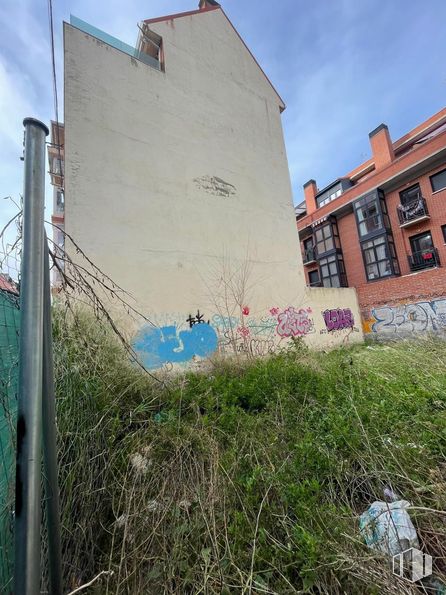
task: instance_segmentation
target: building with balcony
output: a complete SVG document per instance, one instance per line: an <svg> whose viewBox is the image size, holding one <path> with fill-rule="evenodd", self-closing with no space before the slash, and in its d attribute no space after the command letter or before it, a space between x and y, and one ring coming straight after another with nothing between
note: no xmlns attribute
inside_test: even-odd
<svg viewBox="0 0 446 595"><path fill-rule="evenodd" d="M387 125L382 124L369 134L372 158L321 190L313 179L304 185L305 200L295 209L307 284L311 286L336 287L355 287L358 293L364 331L373 337L406 335L422 331L429 331L443 334L446 328L446 206L446 109L443 109L398 140L392 141Z"/></svg>

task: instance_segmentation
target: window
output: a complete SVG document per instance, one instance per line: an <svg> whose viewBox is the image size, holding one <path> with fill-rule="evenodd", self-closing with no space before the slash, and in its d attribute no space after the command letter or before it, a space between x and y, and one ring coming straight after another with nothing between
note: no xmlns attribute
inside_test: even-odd
<svg viewBox="0 0 446 595"><path fill-rule="evenodd" d="M409 238L412 252L412 254L409 258L409 263L411 270L415 271L418 270L438 266L440 263L438 253L433 243L430 231L413 236Z"/></svg>
<svg viewBox="0 0 446 595"><path fill-rule="evenodd" d="M303 241L303 262L307 263L315 260L316 258L315 250L314 248L313 237L311 237Z"/></svg>
<svg viewBox="0 0 446 595"><path fill-rule="evenodd" d="M444 226L441 226L442 233L443 235L443 239L446 244L446 225L442 225Z"/></svg>
<svg viewBox="0 0 446 595"><path fill-rule="evenodd" d="M347 282L343 258L336 219L335 217L330 217L324 223L313 230L313 234L315 245L316 258L319 264L320 276L320 283L326 287L342 287L347 286Z"/></svg>
<svg viewBox="0 0 446 595"><path fill-rule="evenodd" d="M445 169L430 177L431 184L433 192L441 190L446 188L446 169Z"/></svg>
<svg viewBox="0 0 446 595"><path fill-rule="evenodd" d="M63 231L59 228L56 228L56 242L59 248L60 247L62 250L64 247L64 241L65 239Z"/></svg>
<svg viewBox="0 0 446 595"><path fill-rule="evenodd" d="M313 237L310 237L303 241L304 250L306 251L314 249L313 248Z"/></svg>
<svg viewBox="0 0 446 595"><path fill-rule="evenodd" d="M319 259L319 263L322 285L325 287L343 287L347 286L347 282L342 254L335 253L325 258Z"/></svg>
<svg viewBox="0 0 446 595"><path fill-rule="evenodd" d="M369 281L400 274L399 268L394 245L384 192L379 188L360 199L354 205L366 275Z"/></svg>
<svg viewBox="0 0 446 595"><path fill-rule="evenodd" d="M315 251L318 256L334 250L341 251L340 243L336 220L335 218L331 217L329 221L314 229L313 234Z"/></svg>
<svg viewBox="0 0 446 595"><path fill-rule="evenodd" d="M433 247L432 237L430 232L426 232L409 238L411 247L413 253L427 251L432 251Z"/></svg>
<svg viewBox="0 0 446 595"><path fill-rule="evenodd" d="M161 37L149 28L149 24L145 23L140 28L140 34L138 46L139 53L138 58L144 62L158 69L164 70L164 62L163 41Z"/></svg>
<svg viewBox="0 0 446 595"><path fill-rule="evenodd" d="M316 248L319 254L322 254L329 251L334 249L335 246L331 224L329 223L315 230L315 242Z"/></svg>
<svg viewBox="0 0 446 595"><path fill-rule="evenodd" d="M63 161L59 158L53 158L51 161L50 170L51 168L51 173L54 175L59 175L64 174L64 165Z"/></svg>
<svg viewBox="0 0 446 595"><path fill-rule="evenodd" d="M308 272L309 286L319 286L320 284L319 272L317 269L312 271Z"/></svg>
<svg viewBox="0 0 446 595"><path fill-rule="evenodd" d="M159 61L161 61L161 55L162 38L154 32L148 29L144 32L145 52L149 55Z"/></svg>
<svg viewBox="0 0 446 595"><path fill-rule="evenodd" d="M419 184L416 184L400 192L400 199L401 203L397 208L398 217L401 226L405 226L422 218L426 219L429 218L429 213L425 199L422 197Z"/></svg>
<svg viewBox="0 0 446 595"><path fill-rule="evenodd" d="M63 210L64 204L64 195L62 190L57 190L56 197L56 204L59 209Z"/></svg>
<svg viewBox="0 0 446 595"><path fill-rule="evenodd" d="M340 188L336 190L334 190L327 196L324 195L319 201L319 207L323 206L338 197L342 194L342 190Z"/></svg>
<svg viewBox="0 0 446 595"><path fill-rule="evenodd" d="M421 199L421 193L419 184L416 184L400 192L400 201L402 206L405 206L415 202Z"/></svg>
<svg viewBox="0 0 446 595"><path fill-rule="evenodd" d="M390 221L388 216L387 207L383 190L377 189L359 200L354 204L359 234L361 238L364 238L380 234L386 229L390 230Z"/></svg>
<svg viewBox="0 0 446 595"><path fill-rule="evenodd" d="M382 229L382 220L377 201L374 197L365 200L363 204L357 209L357 213L359 224L360 235L363 236L378 230Z"/></svg>
<svg viewBox="0 0 446 595"><path fill-rule="evenodd" d="M385 234L365 242L361 244L367 279L372 280L388 277L399 273L399 267L397 262L395 249L392 236Z"/></svg>
<svg viewBox="0 0 446 595"><path fill-rule="evenodd" d="M335 199L339 197L346 190L352 186L352 182L347 178L343 178L332 184L324 190L318 193L316 197L318 207L321 207Z"/></svg>

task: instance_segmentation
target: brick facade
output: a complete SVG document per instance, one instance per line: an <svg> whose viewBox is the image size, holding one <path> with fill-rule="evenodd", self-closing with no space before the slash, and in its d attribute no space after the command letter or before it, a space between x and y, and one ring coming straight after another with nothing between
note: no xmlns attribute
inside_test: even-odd
<svg viewBox="0 0 446 595"><path fill-rule="evenodd" d="M337 198L317 209L317 187L313 180L305 186L306 214L297 220L301 241L311 236L320 221L332 217L337 223L347 278L348 286L356 288L363 318L363 325L365 333L374 333L379 325L375 324L382 312L387 308L400 317L401 328L417 330L437 330L446 329L446 246L442 226L446 226L446 188L433 192L430 177L446 168L446 108L392 145L387 127L383 124L370 134L373 158L346 176L354 183ZM382 278L378 280L367 280L366 272L353 203L378 187L383 190L400 271L400 275ZM427 232L431 234L433 247L438 251L439 266L412 272L408 259L412 254L410 237ZM428 214L424 220L415 219L406 226L401 226L397 210L401 202L400 192L418 183ZM304 266L308 283L308 273L319 268L318 263ZM417 310L408 310L409 304L424 303L423 315L420 305ZM392 329L398 327L398 323L392 322ZM387 332L390 327L383 324ZM419 322L423 318L425 325Z"/></svg>

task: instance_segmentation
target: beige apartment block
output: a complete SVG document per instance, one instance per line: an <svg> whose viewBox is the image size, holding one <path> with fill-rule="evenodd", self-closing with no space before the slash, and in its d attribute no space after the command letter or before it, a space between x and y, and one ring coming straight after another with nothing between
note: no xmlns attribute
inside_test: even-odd
<svg viewBox="0 0 446 595"><path fill-rule="evenodd" d="M291 186L281 121L284 103L220 6L213 2L202 2L199 10L142 22L137 47L132 48L76 19L64 26L65 84L65 228L97 266L134 297L134 306L155 324L136 327L129 321L128 330L141 359L150 368L192 362L215 353L272 353L292 338L303 337L312 345L321 346L363 339L354 289L310 290L306 288L292 202Z"/></svg>

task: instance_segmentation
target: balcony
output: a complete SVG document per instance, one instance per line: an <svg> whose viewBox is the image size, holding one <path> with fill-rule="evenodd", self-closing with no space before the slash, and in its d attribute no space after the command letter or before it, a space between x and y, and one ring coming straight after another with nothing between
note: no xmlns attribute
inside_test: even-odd
<svg viewBox="0 0 446 595"><path fill-rule="evenodd" d="M420 197L404 205L399 205L397 208L398 216L401 228L408 227L412 225L428 219L430 218L425 198Z"/></svg>
<svg viewBox="0 0 446 595"><path fill-rule="evenodd" d="M314 264L316 261L316 251L315 247L311 247L306 249L303 251L303 264L307 265Z"/></svg>
<svg viewBox="0 0 446 595"><path fill-rule="evenodd" d="M432 247L432 248L423 250L418 252L414 252L413 254L408 256L409 266L411 271L417 271L429 268L432 268L441 266L437 248Z"/></svg>

